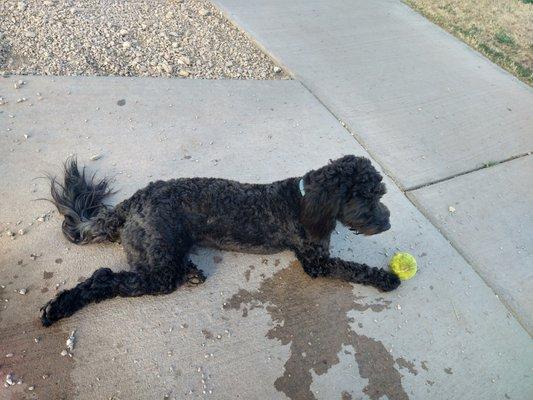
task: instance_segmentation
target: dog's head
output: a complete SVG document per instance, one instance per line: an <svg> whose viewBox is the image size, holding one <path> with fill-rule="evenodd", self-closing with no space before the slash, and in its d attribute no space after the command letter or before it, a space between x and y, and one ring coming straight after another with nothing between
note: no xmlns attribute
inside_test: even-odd
<svg viewBox="0 0 533 400"><path fill-rule="evenodd" d="M345 156L318 170L309 172L304 178L305 193L302 210L302 220L314 236L322 237L334 230L335 220L339 221L353 231L367 235L374 235L390 229L390 213L388 209L381 201L382 196L387 192L381 176L367 158L352 156Z"/></svg>

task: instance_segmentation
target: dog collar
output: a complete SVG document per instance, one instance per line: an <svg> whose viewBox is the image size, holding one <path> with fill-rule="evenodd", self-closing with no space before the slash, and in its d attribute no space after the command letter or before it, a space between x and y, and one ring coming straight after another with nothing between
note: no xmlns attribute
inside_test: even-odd
<svg viewBox="0 0 533 400"><path fill-rule="evenodd" d="M299 189L302 196L302 197L305 196L304 179L302 179L304 178L300 179L299 184Z"/></svg>

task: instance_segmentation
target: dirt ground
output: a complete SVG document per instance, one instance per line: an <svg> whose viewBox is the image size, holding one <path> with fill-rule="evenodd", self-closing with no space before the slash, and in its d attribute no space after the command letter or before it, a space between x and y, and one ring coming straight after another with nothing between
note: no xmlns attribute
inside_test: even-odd
<svg viewBox="0 0 533 400"><path fill-rule="evenodd" d="M74 1L68 0L5 0L0 2L0 72L18 74L59 75L175 76L185 78L278 79L287 77L284 72L243 33L222 15L208 0L139 0L132 2L109 0Z"/></svg>

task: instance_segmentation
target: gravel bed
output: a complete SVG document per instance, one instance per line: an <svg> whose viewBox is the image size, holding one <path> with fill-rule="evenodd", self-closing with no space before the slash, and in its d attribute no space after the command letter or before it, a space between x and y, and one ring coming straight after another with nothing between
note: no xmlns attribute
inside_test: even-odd
<svg viewBox="0 0 533 400"><path fill-rule="evenodd" d="M109 75L132 76L176 76L185 78L288 79L287 75L242 32L234 26L210 3L204 0L93 0L83 1L63 0L0 0L0 71L4 73L50 75Z"/></svg>

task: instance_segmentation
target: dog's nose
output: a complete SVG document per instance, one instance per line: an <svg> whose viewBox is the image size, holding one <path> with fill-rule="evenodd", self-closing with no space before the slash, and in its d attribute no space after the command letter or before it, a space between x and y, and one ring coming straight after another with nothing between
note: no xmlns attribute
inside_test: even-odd
<svg viewBox="0 0 533 400"><path fill-rule="evenodd" d="M387 221L383 226L383 232L384 232L390 229L391 227L391 226L390 222Z"/></svg>

